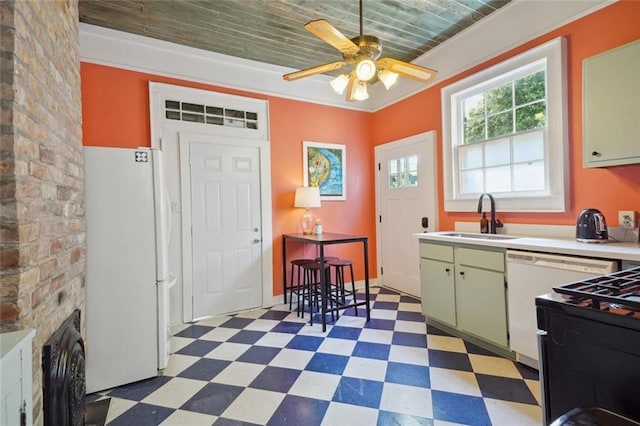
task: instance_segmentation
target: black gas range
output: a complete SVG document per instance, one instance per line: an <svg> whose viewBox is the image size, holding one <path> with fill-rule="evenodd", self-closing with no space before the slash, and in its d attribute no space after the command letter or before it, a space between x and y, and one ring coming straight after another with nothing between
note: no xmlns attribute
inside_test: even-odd
<svg viewBox="0 0 640 426"><path fill-rule="evenodd" d="M640 392L636 389L640 381L640 266L610 274L554 287L554 293L537 297L536 302L540 358L540 373L545 424L549 424L555 419L573 409L587 407L597 407L606 409L635 421L640 421Z"/></svg>

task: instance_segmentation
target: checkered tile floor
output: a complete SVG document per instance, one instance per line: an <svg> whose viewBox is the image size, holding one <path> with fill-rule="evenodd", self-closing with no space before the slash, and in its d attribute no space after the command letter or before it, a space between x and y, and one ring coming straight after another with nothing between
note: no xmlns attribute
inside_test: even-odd
<svg viewBox="0 0 640 426"><path fill-rule="evenodd" d="M372 288L371 320L366 324L364 310L347 310L322 333L319 320L308 326L309 315L299 318L284 305L201 321L179 327L172 339L172 353L168 367L162 376L87 396L88 402L111 397L107 424L112 425L376 425L538 425L542 424L537 372L426 325L417 300L383 288Z"/></svg>

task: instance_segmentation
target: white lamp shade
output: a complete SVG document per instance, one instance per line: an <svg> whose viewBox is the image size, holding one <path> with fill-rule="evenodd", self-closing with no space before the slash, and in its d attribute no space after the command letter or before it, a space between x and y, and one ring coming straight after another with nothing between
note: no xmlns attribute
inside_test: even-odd
<svg viewBox="0 0 640 426"><path fill-rule="evenodd" d="M319 189L318 187L298 187L295 192L294 207L301 208L313 208L320 207L321 203Z"/></svg>

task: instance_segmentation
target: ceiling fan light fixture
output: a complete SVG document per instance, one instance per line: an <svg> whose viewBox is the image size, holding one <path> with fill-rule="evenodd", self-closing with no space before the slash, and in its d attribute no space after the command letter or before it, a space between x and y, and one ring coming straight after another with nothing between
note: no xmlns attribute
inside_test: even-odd
<svg viewBox="0 0 640 426"><path fill-rule="evenodd" d="M365 100L369 98L369 94L368 94L366 82L362 81L357 81L354 85L353 93L352 98L358 101L362 101Z"/></svg>
<svg viewBox="0 0 640 426"><path fill-rule="evenodd" d="M370 80L375 76L376 72L376 65L373 60L368 58L364 58L359 61L356 66L355 72L358 79L362 82L366 82Z"/></svg>
<svg viewBox="0 0 640 426"><path fill-rule="evenodd" d="M389 89L397 82L399 75L396 73L383 69L378 72L378 77L383 84L387 90Z"/></svg>
<svg viewBox="0 0 640 426"><path fill-rule="evenodd" d="M344 92L348 84L349 80L349 78L347 74L342 74L330 81L330 84L332 88L338 95L342 95Z"/></svg>

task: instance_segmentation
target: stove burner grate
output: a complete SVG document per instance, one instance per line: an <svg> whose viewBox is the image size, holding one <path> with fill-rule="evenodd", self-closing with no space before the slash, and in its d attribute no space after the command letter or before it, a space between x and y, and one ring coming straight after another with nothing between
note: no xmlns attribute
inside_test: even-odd
<svg viewBox="0 0 640 426"><path fill-rule="evenodd" d="M619 304L632 311L640 311L640 267L634 268L614 273L574 282L553 287L555 292L571 296L576 304L583 304L580 302L588 301L592 308L599 309L606 307L620 308ZM604 306L600 305L604 302Z"/></svg>

